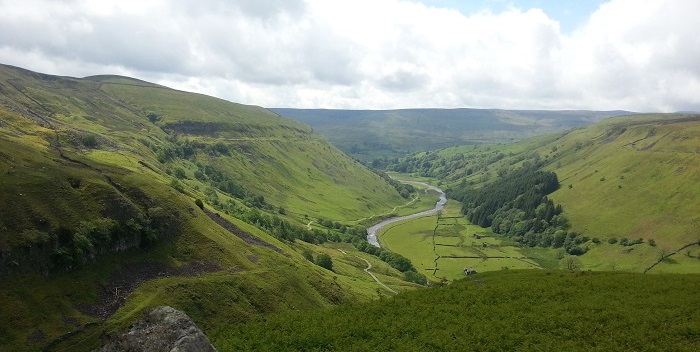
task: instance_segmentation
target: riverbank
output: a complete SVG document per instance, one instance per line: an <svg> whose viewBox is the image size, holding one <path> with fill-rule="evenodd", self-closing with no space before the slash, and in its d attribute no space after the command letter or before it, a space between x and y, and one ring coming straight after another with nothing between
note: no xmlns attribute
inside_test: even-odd
<svg viewBox="0 0 700 352"><path fill-rule="evenodd" d="M367 242L377 247L381 247L378 241L377 232L386 226L396 222L432 215L442 210L447 202L446 196L443 190L439 188L423 182L413 181L403 181L399 180L400 182L420 185L439 193L439 198L434 208L416 213L402 216L394 217L385 220L368 228L367 231Z"/></svg>

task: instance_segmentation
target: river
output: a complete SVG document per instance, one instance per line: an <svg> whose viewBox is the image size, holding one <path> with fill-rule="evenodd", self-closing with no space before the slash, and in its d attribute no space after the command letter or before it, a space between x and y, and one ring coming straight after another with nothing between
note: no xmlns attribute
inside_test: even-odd
<svg viewBox="0 0 700 352"><path fill-rule="evenodd" d="M424 211L408 215L390 218L383 221L367 229L367 242L377 247L381 247L377 238L377 232L384 227L390 224L400 221L434 214L443 209L447 201L445 193L439 188L422 182L406 181L399 181L405 183L410 183L419 184L438 192L440 196L434 208Z"/></svg>

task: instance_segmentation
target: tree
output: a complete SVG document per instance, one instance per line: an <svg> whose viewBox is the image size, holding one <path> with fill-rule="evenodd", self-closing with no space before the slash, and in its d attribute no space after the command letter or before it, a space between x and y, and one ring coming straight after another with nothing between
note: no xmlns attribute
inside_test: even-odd
<svg viewBox="0 0 700 352"><path fill-rule="evenodd" d="M563 258L560 262L560 266L565 269L572 271L578 270L582 268L582 264L580 260L575 256L571 255Z"/></svg>
<svg viewBox="0 0 700 352"><path fill-rule="evenodd" d="M148 120L152 123L155 123L161 120L161 116L154 112L148 112L147 115Z"/></svg>
<svg viewBox="0 0 700 352"><path fill-rule="evenodd" d="M316 264L328 270L333 270L333 263L331 257L327 254L323 253L325 254L319 254L316 259Z"/></svg>

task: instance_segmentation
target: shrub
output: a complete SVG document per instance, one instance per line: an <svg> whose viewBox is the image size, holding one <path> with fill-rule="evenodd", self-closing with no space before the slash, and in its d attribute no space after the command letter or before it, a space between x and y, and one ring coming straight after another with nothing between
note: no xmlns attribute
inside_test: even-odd
<svg viewBox="0 0 700 352"><path fill-rule="evenodd" d="M183 179L187 178L186 173L184 169L177 167L179 168L175 168L174 172L174 176L179 179Z"/></svg>
<svg viewBox="0 0 700 352"><path fill-rule="evenodd" d="M97 136L91 133L85 133L87 134L83 134L80 138L80 140L83 145L84 146L88 148L96 148L98 145Z"/></svg>
<svg viewBox="0 0 700 352"><path fill-rule="evenodd" d="M324 254L319 254L316 259L316 264L328 270L333 270L333 263L331 258L328 254L322 253Z"/></svg>
<svg viewBox="0 0 700 352"><path fill-rule="evenodd" d="M146 114L148 119L151 123L155 123L161 120L161 116L153 112L150 112Z"/></svg>
<svg viewBox="0 0 700 352"><path fill-rule="evenodd" d="M195 203L199 208L203 210L204 209L204 205L201 199L197 199L196 198Z"/></svg>
<svg viewBox="0 0 700 352"><path fill-rule="evenodd" d="M579 246L573 246L568 249L567 252L571 255L577 256L585 254L587 250L586 249Z"/></svg>
<svg viewBox="0 0 700 352"><path fill-rule="evenodd" d="M405 281L412 282L417 284L424 285L427 283L427 278L423 275L419 273L412 271L407 271L403 273L404 279Z"/></svg>

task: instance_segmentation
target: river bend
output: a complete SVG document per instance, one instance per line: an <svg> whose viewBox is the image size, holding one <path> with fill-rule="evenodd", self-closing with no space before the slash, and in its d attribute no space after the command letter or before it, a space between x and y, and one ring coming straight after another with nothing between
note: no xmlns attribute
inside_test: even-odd
<svg viewBox="0 0 700 352"><path fill-rule="evenodd" d="M384 227L395 222L421 217L434 214L443 209L447 201L446 195L440 188L421 182L414 182L402 181L400 182L419 184L424 186L439 193L440 197L434 208L424 211L408 215L390 218L383 221L367 229L367 242L377 247L381 247L377 238L377 232Z"/></svg>

